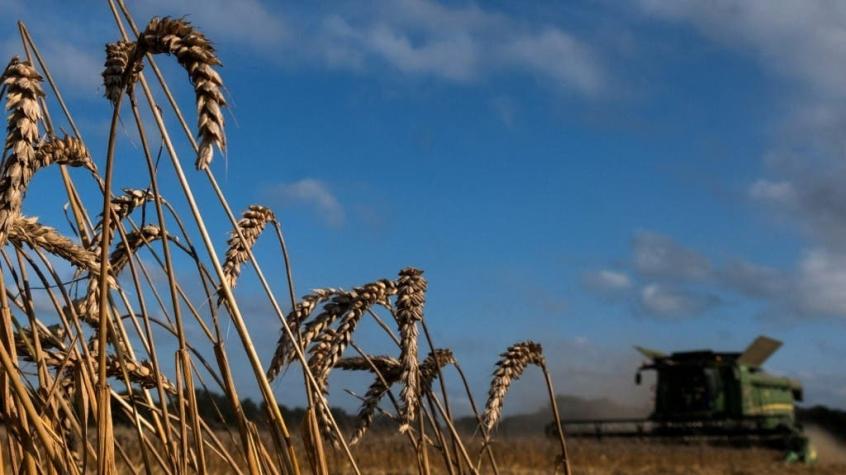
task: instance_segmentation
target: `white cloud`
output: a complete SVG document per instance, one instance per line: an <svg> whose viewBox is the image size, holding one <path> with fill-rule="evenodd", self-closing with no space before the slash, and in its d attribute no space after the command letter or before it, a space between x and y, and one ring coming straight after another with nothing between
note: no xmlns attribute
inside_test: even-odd
<svg viewBox="0 0 846 475"><path fill-rule="evenodd" d="M803 258L799 266L798 303L804 312L819 315L846 317L846 264L846 255L838 255L822 250L814 250L807 253Z"/></svg>
<svg viewBox="0 0 846 475"><path fill-rule="evenodd" d="M643 11L660 18L690 23L707 35L729 46L744 49L756 55L764 66L787 77L798 80L819 93L846 97L846 85L840 80L846 73L846 3L826 0L725 0L707 1L685 0L639 0Z"/></svg>
<svg viewBox="0 0 846 475"><path fill-rule="evenodd" d="M326 224L333 227L342 226L345 220L345 214L342 205L324 182L309 177L295 182L276 184L267 190L266 194L273 200L278 202L282 207L299 206L305 205L317 211Z"/></svg>
<svg viewBox="0 0 846 475"><path fill-rule="evenodd" d="M638 272L647 276L673 278L700 279L707 277L711 271L711 267L707 258L700 254L679 244L671 238L667 236L647 231L640 231L635 234L633 241L633 265Z"/></svg>
<svg viewBox="0 0 846 475"><path fill-rule="evenodd" d="M719 304L720 299L712 294L701 294L678 288L672 288L659 284L653 283L647 285L641 290L640 301L641 309L654 316L668 318L690 317L701 314Z"/></svg>
<svg viewBox="0 0 846 475"><path fill-rule="evenodd" d="M518 67L522 67L561 86L587 94L598 93L604 86L603 72L599 66L593 52L585 45L566 32L550 27L536 35L528 35L516 37L504 46L505 62L511 62Z"/></svg>
<svg viewBox="0 0 846 475"><path fill-rule="evenodd" d="M587 273L583 276L583 280L588 289L592 290L604 295L622 294L632 288L632 280L626 273L608 269L603 269L596 271Z"/></svg>
<svg viewBox="0 0 846 475"><path fill-rule="evenodd" d="M796 198L796 191L791 183L784 181L774 181L763 179L759 179L752 184L749 189L749 195L754 199L760 201L778 205L791 205L795 204Z"/></svg>
<svg viewBox="0 0 846 475"><path fill-rule="evenodd" d="M600 93L606 85L607 73L593 47L566 31L553 25L527 25L501 14L483 9L475 5L455 6L424 0L403 0L381 4L376 9L359 5L351 12L337 11L325 17L317 29L305 27L297 37L308 40L309 45L299 52L319 57L330 67L363 71L380 65L388 66L408 75L421 75L459 83L477 82L493 74L531 74L560 89L591 95Z"/></svg>

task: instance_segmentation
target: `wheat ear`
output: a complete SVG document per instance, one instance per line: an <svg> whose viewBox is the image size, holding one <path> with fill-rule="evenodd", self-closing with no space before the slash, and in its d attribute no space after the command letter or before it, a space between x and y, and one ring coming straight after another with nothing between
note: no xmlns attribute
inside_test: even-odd
<svg viewBox="0 0 846 475"><path fill-rule="evenodd" d="M126 89L130 90L138 79L138 75L141 71L143 67L143 62L136 55L136 44L125 40L121 40L106 45L106 60L104 70L102 74L104 87L106 96L112 104L115 104L122 94L124 90L123 78L129 64L133 63L133 71L130 76L126 85Z"/></svg>
<svg viewBox="0 0 846 475"><path fill-rule="evenodd" d="M395 282L383 279L352 290L347 296L349 302L341 317L337 328L328 339L322 337L321 344L313 348L312 356L309 361L309 365L315 375L323 375L327 377L331 369L340 358L352 339L352 335L365 311L373 305L383 303L387 305L389 297L396 294L397 288ZM303 338L305 346L308 341ZM322 332L328 332L328 328Z"/></svg>
<svg viewBox="0 0 846 475"><path fill-rule="evenodd" d="M399 325L401 340L401 351L400 358L403 368L401 378L404 385L400 395L403 400L400 431L405 433L410 427L410 423L414 420L419 403L419 392L418 343L418 331L417 324L423 317L423 310L427 285L426 279L422 275L422 271L414 268L407 268L400 271L397 285L396 314Z"/></svg>
<svg viewBox="0 0 846 475"><path fill-rule="evenodd" d="M543 368L545 363L541 345L531 341L524 341L511 346L501 355L501 359L497 362L490 388L484 416L485 430L489 433L500 418L505 396L512 382L518 379L530 363Z"/></svg>
<svg viewBox="0 0 846 475"><path fill-rule="evenodd" d="M39 143L36 152L36 157L33 169L33 173L39 169L54 164L85 168L95 174L98 172L90 154L81 139L69 136L61 138L51 138Z"/></svg>
<svg viewBox="0 0 846 475"><path fill-rule="evenodd" d="M368 388L363 398L362 404L358 412L358 421L350 438L349 445L354 445L361 441L366 432L372 425L376 410L381 400L388 391L390 386L399 379L399 372L395 372L392 379L389 379L390 375L384 373L381 379L378 375L373 382Z"/></svg>
<svg viewBox="0 0 846 475"><path fill-rule="evenodd" d="M126 234L126 240L120 242L111 254L109 259L110 263L111 279L115 279L129 262L130 257L138 248L155 240L164 238L164 234L160 228L154 225L148 225ZM75 301L74 305L77 313L83 321L93 325L98 324L99 308L99 279L89 279L89 284L85 297ZM169 240L175 238L168 235Z"/></svg>
<svg viewBox="0 0 846 475"><path fill-rule="evenodd" d="M119 243L115 249L110 255L110 267L113 275L118 276L121 271L128 263L131 256L137 249L154 241L165 237L164 232L158 226L152 225L147 225L139 229L126 234L126 240ZM172 236L166 236L171 240L176 239Z"/></svg>
<svg viewBox="0 0 846 475"><path fill-rule="evenodd" d="M302 324L312 313L317 305L340 292L336 289L326 288L328 289L316 289L310 294L305 296L296 304L294 309L285 317L288 324L292 331L295 335L299 334L299 329ZM267 376L269 380L273 380L279 373L284 366L293 358L294 351L291 342L287 336L286 332L282 331L277 343L274 354L268 367Z"/></svg>
<svg viewBox="0 0 846 475"><path fill-rule="evenodd" d="M38 218L19 216L12 223L9 233L9 240L18 246L24 242L35 248L39 248L65 259L76 267L90 272L95 275L99 273L99 259L95 253L75 243L52 228L38 223Z"/></svg>
<svg viewBox="0 0 846 475"><path fill-rule="evenodd" d="M36 158L36 145L38 141L38 121L43 116L37 98L44 96L41 86L42 79L29 62L21 61L15 56L4 70L2 81L7 97L6 108L10 111L5 144L5 150L10 152L4 163L0 177L0 247L6 242L9 228L15 217L19 214L26 187L32 175Z"/></svg>
<svg viewBox="0 0 846 475"><path fill-rule="evenodd" d="M111 204L112 209L117 221L123 220L131 214L134 210L148 202L155 200L154 194L148 190L125 188L122 195L113 198ZM98 224L98 227L102 227L102 224Z"/></svg>
<svg viewBox="0 0 846 475"><path fill-rule="evenodd" d="M339 369L351 371L365 371L374 372L374 367L380 373L385 374L398 371L401 367L400 361L395 358L387 356L369 356L366 358L361 355L356 357L350 357L342 358L335 363L334 367Z"/></svg>
<svg viewBox="0 0 846 475"><path fill-rule="evenodd" d="M206 169L210 163L213 155L213 146L217 146L221 151L225 150L224 120L221 110L226 104L222 91L222 79L214 68L221 63L211 42L187 21L168 17L160 18L156 17L152 19L140 36L139 43L141 52L156 54L164 53L174 55L187 72L194 87L198 117L198 134L200 138L199 149L196 165L197 169Z"/></svg>
<svg viewBox="0 0 846 475"><path fill-rule="evenodd" d="M227 281L230 288L234 288L240 273L242 264L249 259L249 251L255 244L258 238L268 223L275 222L275 216L271 209L258 205L251 205L243 214L237 225L238 230L234 230L230 233L223 269L224 277ZM238 231L243 237L245 241L241 241Z"/></svg>
<svg viewBox="0 0 846 475"><path fill-rule="evenodd" d="M450 349L436 349L429 353L420 366L420 388L419 393L421 397L431 391L432 384L439 374L439 370L445 366L451 364L456 364L456 360L453 353Z"/></svg>

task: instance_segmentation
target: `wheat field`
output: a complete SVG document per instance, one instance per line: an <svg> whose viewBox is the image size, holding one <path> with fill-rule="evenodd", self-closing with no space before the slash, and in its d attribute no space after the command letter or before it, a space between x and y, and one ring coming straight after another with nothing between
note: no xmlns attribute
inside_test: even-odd
<svg viewBox="0 0 846 475"><path fill-rule="evenodd" d="M271 209L256 203L237 216L223 193L211 165L227 149L224 114L227 103L219 58L210 39L184 19L156 18L138 24L121 0L110 0L117 36L105 49L102 87L112 110L106 155L92 155L49 69L50 58L42 56L25 23L19 22L21 56L11 58L2 75L2 95L9 118L0 176L0 310L0 390L5 431L0 463L3 473L229 473L276 474L381 473L372 461L389 462L403 473L516 473L507 467L513 443L501 444L489 436L498 423L508 390L530 367L543 373L551 405L550 420L559 420L552 383L541 345L530 341L516 343L491 360L495 370L487 402L474 402L456 354L432 341L425 317L427 281L422 270L407 266L395 275L348 289L326 287L298 295L281 222ZM277 348L257 348L252 339L251 323L234 291L244 272L252 272L279 321ZM353 430L341 430L328 404L330 374L334 371L354 371L370 381ZM68 223L49 223L27 213L27 191L35 174L46 167L59 171L50 199L55 210L66 209ZM271 382L291 368L304 379L299 391L309 400L303 424L294 428L286 420ZM245 358L261 396L266 426L246 417L232 368L236 358ZM532 443L541 470L570 473L570 458L562 429L553 440ZM179 104L156 61L172 56L187 75L194 93L194 105ZM364 319L375 321L395 348L394 355L373 355L357 344L356 329ZM454 427L449 385L467 393L478 428L472 436L461 435ZM274 248L285 264L286 288L272 289L253 250L256 245ZM227 217L232 230L224 243L213 241L206 222L210 207ZM367 432L376 415L387 415L397 427L389 439ZM198 406L197 393L212 390L225 395L212 408ZM146 176L144 187L122 189L115 176ZM237 345L227 346L223 333L231 327L237 335ZM201 188L216 198L199 203L194 190ZM130 154L117 145L129 137L137 144ZM223 414L230 414L231 428L221 433ZM192 109L196 117L192 128L183 110Z"/></svg>

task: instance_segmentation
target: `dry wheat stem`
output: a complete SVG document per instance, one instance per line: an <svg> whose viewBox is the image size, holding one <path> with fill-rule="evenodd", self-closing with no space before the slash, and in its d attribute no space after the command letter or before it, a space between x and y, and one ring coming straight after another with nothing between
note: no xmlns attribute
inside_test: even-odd
<svg viewBox="0 0 846 475"><path fill-rule="evenodd" d="M419 403L418 384L419 386L418 351L418 332L417 323L422 320L427 283L420 270L413 268L407 268L400 271L397 284L396 315L399 325L401 341L401 351L400 358L403 368L401 378L404 385L400 395L403 400L401 432L405 432L410 428L410 424L414 419Z"/></svg>
<svg viewBox="0 0 846 475"><path fill-rule="evenodd" d="M217 146L221 151L225 150L224 120L221 110L226 104L222 91L222 79L214 68L221 64L212 43L188 22L182 19L164 18L155 17L151 20L139 38L140 49L145 53L159 54L164 53L174 55L179 63L186 69L194 86L198 119L199 150L196 163L197 169L206 169L211 162L213 154L213 146Z"/></svg>
<svg viewBox="0 0 846 475"><path fill-rule="evenodd" d="M518 379L529 364L543 367L545 363L541 345L531 341L523 341L510 346L501 356L500 360L497 362L490 388L484 416L485 430L489 433L500 418L505 396L512 382Z"/></svg>

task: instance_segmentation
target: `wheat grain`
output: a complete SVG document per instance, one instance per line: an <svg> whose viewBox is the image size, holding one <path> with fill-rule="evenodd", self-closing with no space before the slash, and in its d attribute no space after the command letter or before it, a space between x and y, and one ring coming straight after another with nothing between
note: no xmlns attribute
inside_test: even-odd
<svg viewBox="0 0 846 475"><path fill-rule="evenodd" d="M490 388L484 416L484 424L488 434L500 418L505 396L512 382L518 379L528 365L532 364L543 367L545 363L541 345L531 341L525 341L510 346L501 356L500 360L496 363L496 367Z"/></svg>
<svg viewBox="0 0 846 475"><path fill-rule="evenodd" d="M358 420L350 439L350 444L355 445L361 440L373 422L376 410L381 400L393 384L400 380L403 369L402 363L397 359L389 357L371 357L372 362L377 366L379 373L369 387L362 399L362 404L357 414ZM456 363L452 351L448 349L436 349L428 355L420 365L420 374L419 397L429 392L432 384L438 375L438 370L445 365ZM372 366L362 357L343 358L335 366L344 369L365 370L372 371Z"/></svg>
<svg viewBox="0 0 846 475"><path fill-rule="evenodd" d="M64 328L59 324L43 327L36 327L42 349L61 349L66 335ZM30 349L34 341L34 335L31 328L26 327L15 333L15 343L18 354L26 355L31 354Z"/></svg>
<svg viewBox="0 0 846 475"><path fill-rule="evenodd" d="M400 395L403 400L400 431L405 433L410 427L410 423L414 420L419 402L419 395L418 391L419 379L417 342L418 336L417 322L422 321L427 283L420 270L413 268L407 268L400 271L397 285L396 314L399 325L401 340L401 352L400 359L403 367L402 376L403 388Z"/></svg>
<svg viewBox="0 0 846 475"><path fill-rule="evenodd" d="M162 18L155 17L151 20L139 38L140 51L156 54L164 53L174 55L187 72L194 87L198 117L198 134L200 138L199 149L196 165L197 169L206 169L210 163L213 155L213 146L217 146L221 151L225 150L224 120L221 110L226 104L222 91L222 79L213 67L221 64L214 48L210 41L185 20L166 17Z"/></svg>
<svg viewBox="0 0 846 475"><path fill-rule="evenodd" d="M294 332L298 332L300 326L320 302L330 299L323 307L322 312L306 323L299 338L301 347L305 348L314 341L339 318L357 307L357 320L366 309L375 304L389 305L389 297L396 293L396 286L394 282L386 279L381 280L346 292L335 289L320 289L305 297L301 307L296 308L286 319ZM268 379L274 379L279 373L295 356L294 346L283 331L277 344L276 349L267 370Z"/></svg>
<svg viewBox="0 0 846 475"><path fill-rule="evenodd" d="M129 262L131 255L140 247L153 241L164 238L164 233L160 228L154 225L149 225L126 234L126 241L122 240L110 255L110 286L115 284L115 279ZM99 321L99 279L89 279L86 296L74 302L76 314L84 321L96 327ZM168 239L176 239L168 235Z"/></svg>

